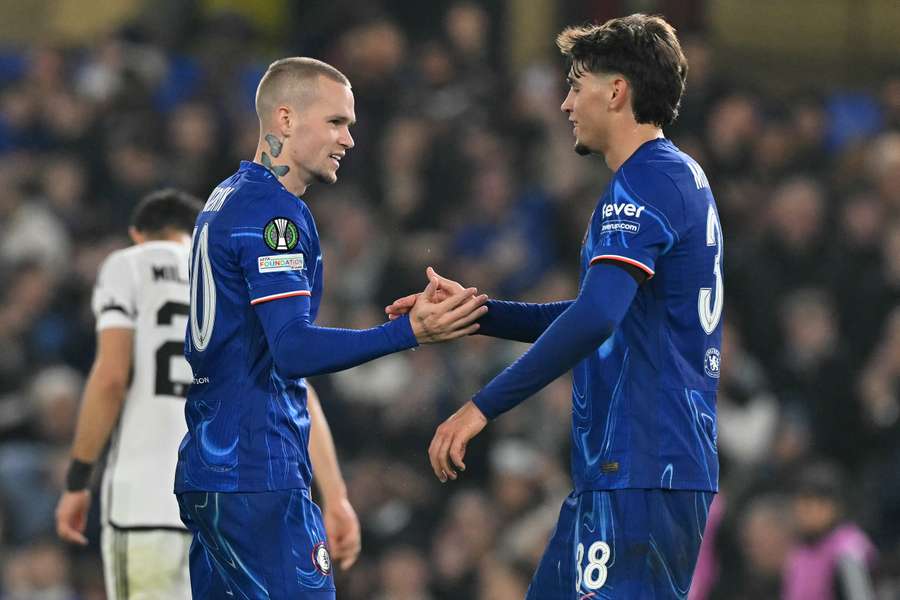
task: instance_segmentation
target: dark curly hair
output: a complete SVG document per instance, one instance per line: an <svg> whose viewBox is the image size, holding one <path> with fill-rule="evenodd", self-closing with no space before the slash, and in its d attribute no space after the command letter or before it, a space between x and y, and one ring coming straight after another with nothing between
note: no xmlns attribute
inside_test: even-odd
<svg viewBox="0 0 900 600"><path fill-rule="evenodd" d="M611 19L603 24L566 28L557 37L557 44L566 59L570 75L576 78L585 73L621 73L632 87L632 107L636 121L663 127L673 123L677 117L682 95L684 91L688 65L673 27L662 18L638 13L626 17Z"/></svg>

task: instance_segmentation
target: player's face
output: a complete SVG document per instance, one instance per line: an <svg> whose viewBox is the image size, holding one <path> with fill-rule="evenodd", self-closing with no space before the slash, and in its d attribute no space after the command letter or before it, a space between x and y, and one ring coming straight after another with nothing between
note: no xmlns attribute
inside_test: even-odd
<svg viewBox="0 0 900 600"><path fill-rule="evenodd" d="M320 77L315 98L299 115L297 124L292 134L293 138L290 149L291 161L297 168L299 178L307 184L314 182L331 183L336 182L341 159L354 144L349 128L355 123L354 98L350 88L340 83L324 77Z"/></svg>
<svg viewBox="0 0 900 600"><path fill-rule="evenodd" d="M610 77L587 72L577 73L570 71L567 81L571 87L560 109L568 115L569 121L573 123L573 133L575 137L575 151L582 155L601 152L607 129L607 110L611 88Z"/></svg>

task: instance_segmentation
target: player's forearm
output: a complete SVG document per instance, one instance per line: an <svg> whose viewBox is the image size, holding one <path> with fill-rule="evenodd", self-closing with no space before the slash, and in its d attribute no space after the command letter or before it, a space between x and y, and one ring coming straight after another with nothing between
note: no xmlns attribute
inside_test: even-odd
<svg viewBox="0 0 900 600"><path fill-rule="evenodd" d="M307 383L307 404L310 417L310 430L309 451L313 469L314 479L318 488L326 505L347 497L347 491L345 482L341 472L331 431L315 390Z"/></svg>
<svg viewBox="0 0 900 600"><path fill-rule="evenodd" d="M279 332L271 348L276 367L281 375L292 379L340 371L389 354L418 346L407 315L376 327L361 330L318 327L299 319L287 323Z"/></svg>
<svg viewBox="0 0 900 600"><path fill-rule="evenodd" d="M106 374L102 370L95 367L92 371L86 384L72 448L72 457L87 464L96 462L120 416L126 391L127 383L124 379Z"/></svg>
<svg viewBox="0 0 900 600"><path fill-rule="evenodd" d="M598 265L591 268L579 297L552 323L527 352L474 396L473 401L487 418L493 418L519 404L573 367L611 335L627 311L637 289L637 282L624 270L612 265Z"/></svg>
<svg viewBox="0 0 900 600"><path fill-rule="evenodd" d="M477 333L482 335L524 342L532 343L572 304L572 300L549 303L528 303L494 300L487 301L488 313L478 321L480 327Z"/></svg>

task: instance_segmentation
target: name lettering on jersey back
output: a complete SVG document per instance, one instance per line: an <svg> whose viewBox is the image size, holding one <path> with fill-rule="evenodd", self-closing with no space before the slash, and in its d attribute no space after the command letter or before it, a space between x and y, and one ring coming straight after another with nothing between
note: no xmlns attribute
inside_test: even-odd
<svg viewBox="0 0 900 600"><path fill-rule="evenodd" d="M163 281L171 281L187 285L190 283L185 279L182 279L179 275L178 268L173 265L152 265L152 276L154 282Z"/></svg>
<svg viewBox="0 0 900 600"><path fill-rule="evenodd" d="M698 165L694 163L688 162L687 164L693 176L696 189L709 188L709 183L707 178L705 174L702 170Z"/></svg>
<svg viewBox="0 0 900 600"><path fill-rule="evenodd" d="M230 187L216 187L209 197L204 207L203 212L216 212L220 210L227 199L234 191L234 188Z"/></svg>
<svg viewBox="0 0 900 600"><path fill-rule="evenodd" d="M604 204L601 208L601 216L605 219L614 216L618 216L622 215L631 217L640 218L641 214L645 209L644 205L639 207L632 203L614 203L612 204Z"/></svg>

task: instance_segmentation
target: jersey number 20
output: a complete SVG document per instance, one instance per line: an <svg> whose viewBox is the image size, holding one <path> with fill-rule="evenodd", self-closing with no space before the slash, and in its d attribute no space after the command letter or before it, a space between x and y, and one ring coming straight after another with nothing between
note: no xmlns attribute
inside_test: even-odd
<svg viewBox="0 0 900 600"><path fill-rule="evenodd" d="M723 308L724 299L721 266L721 261L723 249L721 228L715 208L711 204L708 209L706 233L706 246L716 246L716 253L713 270L715 288L700 288L698 298L698 308L700 323L707 335L711 335L715 330L720 320Z"/></svg>
<svg viewBox="0 0 900 600"><path fill-rule="evenodd" d="M204 351L208 345L214 328L216 307L216 291L211 262L209 256L209 226L206 222L197 236L195 229L196 240L193 251L191 270L190 295L190 323L192 346L198 351ZM203 304L202 317L198 317L198 295L201 291Z"/></svg>

